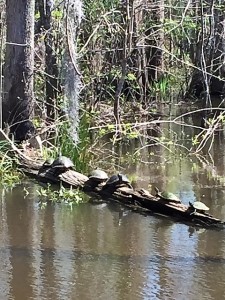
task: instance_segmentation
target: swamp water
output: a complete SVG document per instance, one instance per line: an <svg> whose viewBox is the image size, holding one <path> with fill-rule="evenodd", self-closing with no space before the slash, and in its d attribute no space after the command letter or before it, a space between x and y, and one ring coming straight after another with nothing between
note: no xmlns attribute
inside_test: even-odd
<svg viewBox="0 0 225 300"><path fill-rule="evenodd" d="M18 300L33 299L60 300L64 299L101 300L110 299L115 300L164 299L189 300L204 299L225 299L225 230L208 230L174 222L165 217L140 215L113 204L103 204L95 205L87 203L71 207L65 204L53 204L41 205L37 190L41 187L30 180L8 191L0 190L0 209L1 213L0 224L0 299L14 299ZM174 143L168 144L168 148L146 147L147 143L141 143L142 151L138 161L129 164L125 158L114 163L123 166L120 170L131 176L136 175L136 186L150 189L150 185L165 188L177 194L185 204L200 198L207 205L214 216L225 220L225 160L224 151L225 147L224 130L218 132L212 145L210 157L184 155L182 147L173 144L182 144L183 133L193 135L192 129L175 125L167 124L169 133L173 132ZM128 152L132 154L132 149L136 149L137 144L133 148L129 146L114 150L122 156Z"/></svg>

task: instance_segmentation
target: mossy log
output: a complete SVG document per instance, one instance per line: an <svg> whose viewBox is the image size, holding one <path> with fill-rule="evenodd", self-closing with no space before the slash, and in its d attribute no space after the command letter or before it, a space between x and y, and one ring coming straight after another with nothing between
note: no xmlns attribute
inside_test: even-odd
<svg viewBox="0 0 225 300"><path fill-rule="evenodd" d="M42 164L32 166L30 162L26 163L23 161L20 166L27 175L35 177L38 181L53 183L57 184L61 183L66 187L78 188L91 195L100 196L104 202L116 202L141 213L150 214L158 214L166 216L176 221L211 228L224 228L225 222L224 222L207 213L194 212L190 207L184 204L165 201L156 196L150 194L147 190L141 189L133 189L125 186L121 186L114 188L107 188L103 186L106 184L101 184L93 186L93 182L91 182L87 176L73 170L69 170L56 176L53 170L49 166L43 170L41 168Z"/></svg>

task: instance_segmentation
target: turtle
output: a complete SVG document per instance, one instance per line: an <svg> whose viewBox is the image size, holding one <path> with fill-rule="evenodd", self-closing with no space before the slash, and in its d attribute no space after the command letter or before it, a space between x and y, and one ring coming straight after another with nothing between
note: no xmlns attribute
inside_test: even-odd
<svg viewBox="0 0 225 300"><path fill-rule="evenodd" d="M131 185L129 180L126 175L119 173L117 174L115 174L110 177L107 181L104 187L105 188L116 188L118 186L124 185L130 188L132 188L132 185Z"/></svg>
<svg viewBox="0 0 225 300"><path fill-rule="evenodd" d="M181 203L181 201L177 196L170 192L164 191L160 192L158 188L156 187L155 186L156 196L157 196L161 199L169 202Z"/></svg>
<svg viewBox="0 0 225 300"><path fill-rule="evenodd" d="M50 168L53 162L54 162L54 158L47 158L44 162L42 166L40 168L38 173L40 174L41 172L45 171Z"/></svg>
<svg viewBox="0 0 225 300"><path fill-rule="evenodd" d="M47 158L43 164L43 166L49 167L53 164L54 160L54 158Z"/></svg>
<svg viewBox="0 0 225 300"><path fill-rule="evenodd" d="M106 172L102 170L99 169L95 169L97 170L94 170L90 173L89 178L92 181L99 182L97 183L106 182L104 181L108 180L108 176Z"/></svg>
<svg viewBox="0 0 225 300"><path fill-rule="evenodd" d="M54 160L51 166L52 169L54 169L55 173L61 173L65 172L65 171L73 168L74 166L74 165L71 159L65 156L60 156Z"/></svg>
<svg viewBox="0 0 225 300"><path fill-rule="evenodd" d="M210 209L202 202L200 201L196 201L193 203L189 202L189 207L193 210L193 214L195 212L204 213Z"/></svg>

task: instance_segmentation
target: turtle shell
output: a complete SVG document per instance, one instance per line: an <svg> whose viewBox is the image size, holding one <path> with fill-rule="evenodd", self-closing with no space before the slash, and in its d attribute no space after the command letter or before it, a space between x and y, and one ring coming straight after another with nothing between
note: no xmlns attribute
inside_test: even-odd
<svg viewBox="0 0 225 300"><path fill-rule="evenodd" d="M93 170L89 176L89 178L97 181L106 181L108 178L108 176L106 172L102 170L98 169L94 170Z"/></svg>
<svg viewBox="0 0 225 300"><path fill-rule="evenodd" d="M120 185L124 184L128 186L129 188L133 188L132 187L129 180L126 175L122 174L119 173L119 174L112 175L107 181L106 184L106 186L111 185Z"/></svg>
<svg viewBox="0 0 225 300"><path fill-rule="evenodd" d="M57 159L56 158L52 164L52 167L55 168L64 168L68 169L73 167L74 165L70 158L69 158L65 156L59 156Z"/></svg>
<svg viewBox="0 0 225 300"><path fill-rule="evenodd" d="M54 160L54 158L48 158L48 160L47 158L43 164L43 166L47 166L45 167L50 166L53 164Z"/></svg>
<svg viewBox="0 0 225 300"><path fill-rule="evenodd" d="M170 192L164 191L160 192L157 187L156 189L155 187L155 189L157 193L157 197L158 195L161 199L173 202L181 203L181 200L174 194Z"/></svg>
<svg viewBox="0 0 225 300"><path fill-rule="evenodd" d="M53 158L50 158L46 159L42 166L40 168L38 174L40 174L45 171L51 168L52 164L54 161L54 159Z"/></svg>
<svg viewBox="0 0 225 300"><path fill-rule="evenodd" d="M116 176L118 176L120 183L130 183L130 181L126 175L120 173Z"/></svg>
<svg viewBox="0 0 225 300"><path fill-rule="evenodd" d="M209 209L203 202L199 201L196 201L192 204L191 204L194 209L204 211L208 211Z"/></svg>
<svg viewBox="0 0 225 300"><path fill-rule="evenodd" d="M114 175L116 174L113 175L107 180L106 185L111 185L119 183L119 179L118 175Z"/></svg>

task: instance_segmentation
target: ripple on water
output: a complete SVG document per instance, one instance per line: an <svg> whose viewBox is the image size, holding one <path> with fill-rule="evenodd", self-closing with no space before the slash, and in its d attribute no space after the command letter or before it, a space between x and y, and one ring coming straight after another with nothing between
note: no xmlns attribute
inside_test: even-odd
<svg viewBox="0 0 225 300"><path fill-rule="evenodd" d="M146 217L129 212L123 213L121 218L121 209L110 207L79 206L72 211L62 207L48 206L45 211L40 212L35 208L32 216L32 205L25 200L17 212L8 210L8 223L4 225L7 230L5 234L10 242L6 243L2 240L0 251L1 266L0 271L0 299L38 299L48 300L69 299L100 300L104 299L121 300L157 299L162 300L182 299L186 300L207 299L225 299L224 290L225 267L224 233L211 231L195 232L185 225L173 222L167 219L150 216Z"/></svg>

